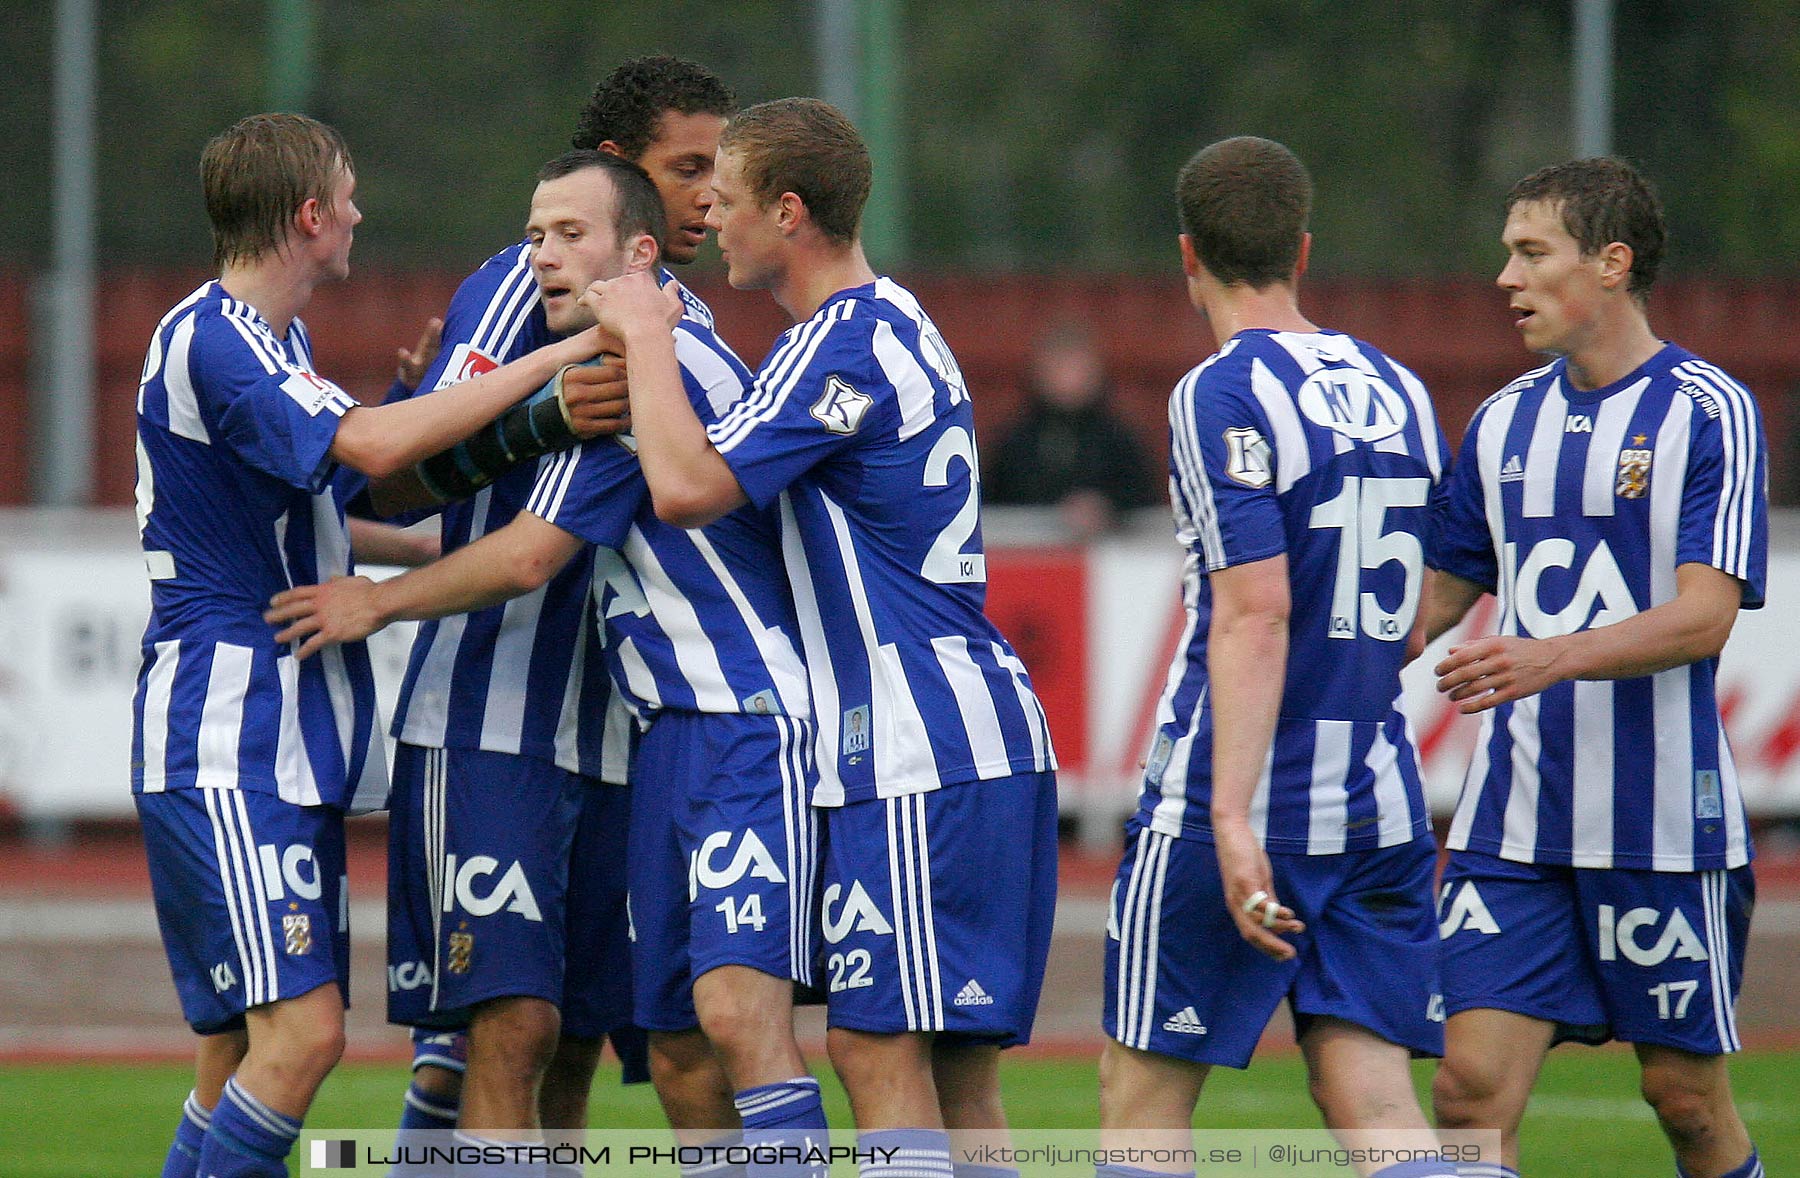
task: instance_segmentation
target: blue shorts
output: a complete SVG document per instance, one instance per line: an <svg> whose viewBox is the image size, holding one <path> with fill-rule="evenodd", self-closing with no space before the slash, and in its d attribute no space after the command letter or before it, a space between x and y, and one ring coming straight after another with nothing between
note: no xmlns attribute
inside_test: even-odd
<svg viewBox="0 0 1800 1178"><path fill-rule="evenodd" d="M593 1040L632 1025L632 987L629 963L629 914L627 894L627 841L629 825L630 789L585 777L581 795L581 808L569 862L569 884L566 906L566 951L561 1030L566 1035Z"/></svg>
<svg viewBox="0 0 1800 1178"><path fill-rule="evenodd" d="M398 744L390 803L388 926L389 1021L444 1029L465 1025L475 1004L498 997L527 996L561 1004L563 987L566 907L570 854L587 784L582 777L536 758L480 751L431 749Z"/></svg>
<svg viewBox="0 0 1800 1178"><path fill-rule="evenodd" d="M348 1004L349 940L343 812L330 806L297 807L272 794L236 789L196 788L136 795L158 921L184 1017L196 1032L207 1034L240 1028L245 1010L302 995L334 981Z"/></svg>
<svg viewBox="0 0 1800 1178"><path fill-rule="evenodd" d="M1289 999L1299 1033L1316 1017L1332 1017L1357 1025L1418 1054L1443 1054L1442 1016L1434 1009L1438 995L1438 945L1431 891L1436 852L1429 836L1390 848L1330 855L1269 854L1277 896L1308 926L1293 942L1298 954L1287 962L1274 961L1243 940L1225 903L1215 849L1211 843L1156 834L1134 818L1126 825L1127 848L1111 893L1106 947L1104 1033L1129 1047L1206 1064L1244 1068L1282 997Z"/></svg>
<svg viewBox="0 0 1800 1178"><path fill-rule="evenodd" d="M1028 1042L1042 986L1055 908L1057 849L1055 773L1043 772L961 784L926 793L857 802L826 810L826 849L821 923L825 943L829 1025L873 1032L942 1032L958 1039L1009 1046Z"/></svg>
<svg viewBox="0 0 1800 1178"><path fill-rule="evenodd" d="M1707 1056L1740 1050L1734 1007L1740 986L1755 886L1750 867L1694 872L1576 868L1515 862L1476 852L1456 851L1445 869L1439 903L1446 1013L1472 1009L1501 1009L1556 1023L1556 1040L1599 1043L1615 1037L1628 1042L1664 1045Z"/></svg>
<svg viewBox="0 0 1800 1178"><path fill-rule="evenodd" d="M694 979L721 965L744 965L776 977L811 983L818 870L818 821L810 808L812 725L785 716L662 711L641 739L633 767L629 873L635 1023L649 1030L680 1031L698 1026L691 993Z"/></svg>

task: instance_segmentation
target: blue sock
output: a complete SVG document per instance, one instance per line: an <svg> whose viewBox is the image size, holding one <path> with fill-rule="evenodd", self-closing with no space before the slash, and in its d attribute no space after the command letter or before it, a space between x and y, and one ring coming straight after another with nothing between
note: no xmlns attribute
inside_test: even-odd
<svg viewBox="0 0 1800 1178"><path fill-rule="evenodd" d="M776 1147L804 1151L802 1156L767 1163L752 1161L745 1169L747 1178L827 1178L829 1171L829 1133L817 1078L803 1075L789 1081L745 1089L734 1095L734 1104L742 1120L744 1144L765 1149Z"/></svg>
<svg viewBox="0 0 1800 1178"><path fill-rule="evenodd" d="M721 1159L716 1161L707 1160L692 1164L682 1163L680 1170L682 1178L745 1178L746 1167L738 1163ZM732 1132L704 1144L706 1149L722 1149L741 1144L743 1139L741 1133Z"/></svg>
<svg viewBox="0 0 1800 1178"><path fill-rule="evenodd" d="M1720 1177L1722 1178L1763 1178L1764 1174L1757 1149L1753 1146L1750 1154L1744 1163ZM1676 1171L1679 1178L1691 1178L1690 1174L1677 1163Z"/></svg>
<svg viewBox="0 0 1800 1178"><path fill-rule="evenodd" d="M494 1156L505 1160L479 1160L465 1162L459 1158L451 1171L455 1178L545 1178L545 1165L540 1161L513 1160L508 1151ZM469 1148L494 1148L505 1151L507 1146L526 1143L517 1141L503 1141L460 1131L454 1134L454 1143L460 1153Z"/></svg>
<svg viewBox="0 0 1800 1178"><path fill-rule="evenodd" d="M200 1172L211 1178L287 1178L285 1160L302 1127L299 1121L272 1110L240 1086L235 1076L226 1082L222 1098L213 1112L200 1154Z"/></svg>
<svg viewBox="0 0 1800 1178"><path fill-rule="evenodd" d="M420 1091L416 1084L410 1085L405 1097L396 1143L403 1160L388 1171L388 1178L426 1178L444 1173L443 1163L429 1160L430 1155L423 1152L433 1146L444 1147L450 1144L450 1133L455 1129L459 1110L456 1102L445 1103L444 1098ZM417 1160L407 1160L407 1150Z"/></svg>
<svg viewBox="0 0 1800 1178"><path fill-rule="evenodd" d="M1095 1167L1095 1178L1195 1178L1195 1171L1173 1172L1150 1171L1123 1165L1103 1165Z"/></svg>
<svg viewBox="0 0 1800 1178"><path fill-rule="evenodd" d="M1019 1171L1015 1168L1007 1168L961 1163L955 1163L953 1167L955 1178L1019 1178Z"/></svg>
<svg viewBox="0 0 1800 1178"><path fill-rule="evenodd" d="M161 1173L161 1178L196 1178L201 1150L211 1118L210 1112L199 1105L196 1094L191 1091L183 1105L183 1111Z"/></svg>
<svg viewBox="0 0 1800 1178"><path fill-rule="evenodd" d="M1520 1178L1519 1172L1498 1163L1466 1163L1459 1166L1456 1171L1460 1178Z"/></svg>
<svg viewBox="0 0 1800 1178"><path fill-rule="evenodd" d="M949 1133L941 1130L909 1129L889 1129L861 1133L857 1140L860 1178L953 1178L954 1173L950 1157Z"/></svg>

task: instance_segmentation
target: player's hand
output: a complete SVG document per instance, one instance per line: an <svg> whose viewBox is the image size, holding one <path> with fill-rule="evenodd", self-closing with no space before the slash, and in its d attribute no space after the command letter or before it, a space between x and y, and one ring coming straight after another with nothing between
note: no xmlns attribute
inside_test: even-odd
<svg viewBox="0 0 1800 1178"><path fill-rule="evenodd" d="M374 583L364 576L335 578L324 584L299 586L275 595L263 616L265 621L276 626L286 625L274 637L283 644L302 643L295 652L297 658L303 660L326 646L359 640L382 628L386 622L376 607Z"/></svg>
<svg viewBox="0 0 1800 1178"><path fill-rule="evenodd" d="M624 340L633 330L657 325L671 332L683 316L683 306L676 283L660 288L654 275L645 270L617 278L593 283L580 299L594 315L600 329Z"/></svg>
<svg viewBox="0 0 1800 1178"><path fill-rule="evenodd" d="M1242 938L1261 952L1277 961L1288 961L1297 954L1295 946L1282 938L1302 933L1306 928L1291 908L1281 903L1277 896L1268 857L1247 824L1214 824L1214 841L1227 907Z"/></svg>
<svg viewBox="0 0 1800 1178"><path fill-rule="evenodd" d="M561 396L573 430L582 440L626 432L631 424L625 361L616 354L603 353L600 363L572 366L561 374Z"/></svg>
<svg viewBox="0 0 1800 1178"><path fill-rule="evenodd" d="M1458 705L1458 712L1472 715L1540 692L1565 678L1557 670L1557 648L1550 641L1495 635L1453 646L1433 670L1438 677L1437 689Z"/></svg>
<svg viewBox="0 0 1800 1178"><path fill-rule="evenodd" d="M441 350L443 321L439 318L433 317L427 321L419 339L412 349L402 348L397 349L397 378L407 389L416 391L427 370Z"/></svg>

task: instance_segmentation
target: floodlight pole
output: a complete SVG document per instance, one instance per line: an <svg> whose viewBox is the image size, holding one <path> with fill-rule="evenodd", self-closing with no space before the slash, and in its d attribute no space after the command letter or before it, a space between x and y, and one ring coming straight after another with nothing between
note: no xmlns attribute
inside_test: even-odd
<svg viewBox="0 0 1800 1178"><path fill-rule="evenodd" d="M1606 156L1612 153L1613 97L1613 50L1614 10L1612 0L1574 0L1574 51L1572 56L1573 132L1576 155L1580 157Z"/></svg>
<svg viewBox="0 0 1800 1178"><path fill-rule="evenodd" d="M41 364L36 371L31 453L31 490L34 503L56 506L84 506L92 501L94 484L95 350L95 266L96 6L94 0L56 0L54 42L52 207L52 264L34 299Z"/></svg>
<svg viewBox="0 0 1800 1178"><path fill-rule="evenodd" d="M904 259L906 248L902 193L905 188L904 147L900 129L903 94L899 0L815 0L815 27L820 93L856 125L868 146L874 166L874 184L863 218L862 235L866 251L878 270Z"/></svg>

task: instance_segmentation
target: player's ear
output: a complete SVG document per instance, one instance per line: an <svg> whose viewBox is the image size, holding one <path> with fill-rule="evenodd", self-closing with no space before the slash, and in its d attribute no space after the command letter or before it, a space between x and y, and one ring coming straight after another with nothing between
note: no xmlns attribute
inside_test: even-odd
<svg viewBox="0 0 1800 1178"><path fill-rule="evenodd" d="M777 199L777 227L785 234L791 234L797 231L803 223L810 219L810 213L801 197L793 192L784 192Z"/></svg>
<svg viewBox="0 0 1800 1178"><path fill-rule="evenodd" d="M1294 275L1296 280L1304 274L1308 265L1310 254L1310 247L1312 239L1310 232L1304 232L1301 238Z"/></svg>
<svg viewBox="0 0 1800 1178"><path fill-rule="evenodd" d="M595 149L602 153L621 158L627 158L621 146L615 141L609 139L601 141Z"/></svg>
<svg viewBox="0 0 1800 1178"><path fill-rule="evenodd" d="M658 255L656 240L649 234L638 234L628 250L626 271L630 273L649 269L655 265Z"/></svg>
<svg viewBox="0 0 1800 1178"><path fill-rule="evenodd" d="M1200 277L1200 264L1190 235L1184 233L1177 236L1184 274L1191 279Z"/></svg>
<svg viewBox="0 0 1800 1178"><path fill-rule="evenodd" d="M323 208L317 198L309 197L299 205L293 216L293 225L301 237L314 237L322 230L324 222Z"/></svg>
<svg viewBox="0 0 1800 1178"><path fill-rule="evenodd" d="M1601 284L1609 290L1622 285L1629 286L1630 271L1634 260L1634 252L1630 246L1622 242L1612 242L1602 247L1598 252Z"/></svg>

